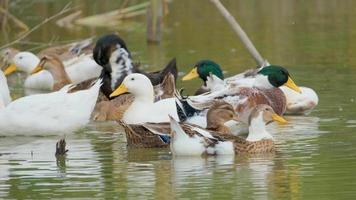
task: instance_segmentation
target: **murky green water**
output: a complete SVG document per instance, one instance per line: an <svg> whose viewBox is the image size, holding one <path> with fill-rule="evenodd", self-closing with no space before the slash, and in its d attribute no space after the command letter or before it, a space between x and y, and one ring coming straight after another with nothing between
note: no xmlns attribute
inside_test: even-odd
<svg viewBox="0 0 356 200"><path fill-rule="evenodd" d="M356 75L356 24L355 1L315 0L311 1L281 0L223 0L234 16L236 16L263 56L273 63L287 66L298 84L314 88L319 93L320 105L308 116L286 116L290 123L284 126L274 124L269 127L278 144L278 150L275 154L256 157L235 158L221 157L205 159L197 158L173 158L168 149L127 149L125 141L125 137L120 127L114 123L92 123L86 128L73 135L66 135L69 152L65 160L56 161L54 154L55 144L59 137L0 137L0 199L82 198L161 199L189 198L232 199L354 199L356 195L356 101L356 86L354 82ZM134 58L150 70L160 69L171 57L177 57L180 71L187 71L198 59L207 58L215 60L223 66L229 76L255 65L253 61L224 20L207 0L175 0L170 5L170 14L165 20L161 45L147 45L145 41L145 32L144 17L139 17L112 29L79 27L74 30L61 29L52 23L45 26L31 35L28 41L41 42L71 40L116 31L126 40L130 48L134 53ZM18 0L10 1L11 11L29 24L33 25L62 8L67 1ZM119 7L121 1L113 0L107 1L79 0L72 3L83 9L85 14L97 13ZM1 44L16 37L14 29L8 34L1 33ZM177 83L191 91L201 83L196 80L185 84ZM16 86L11 88L15 95L23 91ZM28 44L22 48L32 48Z"/></svg>

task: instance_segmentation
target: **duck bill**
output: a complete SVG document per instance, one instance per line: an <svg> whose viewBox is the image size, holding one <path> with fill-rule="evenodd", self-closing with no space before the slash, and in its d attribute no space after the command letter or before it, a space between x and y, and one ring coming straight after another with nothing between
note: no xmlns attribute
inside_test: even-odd
<svg viewBox="0 0 356 200"><path fill-rule="evenodd" d="M284 85L289 88L299 93L301 93L301 90L300 89L294 82L291 78L292 77L288 77L288 80Z"/></svg>
<svg viewBox="0 0 356 200"><path fill-rule="evenodd" d="M122 83L115 91L110 94L110 98L118 96L124 93L128 92L128 90L126 86Z"/></svg>
<svg viewBox="0 0 356 200"><path fill-rule="evenodd" d="M43 70L43 67L42 66L38 66L32 70L31 74L35 74Z"/></svg>
<svg viewBox="0 0 356 200"><path fill-rule="evenodd" d="M199 77L197 70L197 67L194 67L189 73L182 78L182 81L186 81L191 80L195 78Z"/></svg>
<svg viewBox="0 0 356 200"><path fill-rule="evenodd" d="M283 124L285 124L289 122L282 117L276 114L273 114L272 117L273 120Z"/></svg>
<svg viewBox="0 0 356 200"><path fill-rule="evenodd" d="M17 70L17 68L15 64L13 64L9 65L6 69L5 68L4 75L7 76L11 74Z"/></svg>

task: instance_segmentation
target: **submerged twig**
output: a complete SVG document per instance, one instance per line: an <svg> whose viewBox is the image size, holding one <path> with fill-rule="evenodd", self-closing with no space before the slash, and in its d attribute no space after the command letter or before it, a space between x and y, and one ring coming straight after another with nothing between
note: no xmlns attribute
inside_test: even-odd
<svg viewBox="0 0 356 200"><path fill-rule="evenodd" d="M62 139L60 139L56 144L56 154L55 152L56 157L60 156L64 156L68 151L68 149L66 149L66 142L64 138Z"/></svg>
<svg viewBox="0 0 356 200"><path fill-rule="evenodd" d="M9 47L17 43L25 38L33 32L39 28L43 25L55 18L66 13L71 10L71 6L70 8L71 3L68 3L62 10L54 15L50 16L52 17L47 18L40 23L33 27L29 30L24 33L15 40L0 47L0 51L1 50L5 48Z"/></svg>

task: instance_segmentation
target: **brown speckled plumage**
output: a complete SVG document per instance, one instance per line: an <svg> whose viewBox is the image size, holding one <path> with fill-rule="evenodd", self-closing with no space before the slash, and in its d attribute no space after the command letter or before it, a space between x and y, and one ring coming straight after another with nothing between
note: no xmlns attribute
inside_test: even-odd
<svg viewBox="0 0 356 200"><path fill-rule="evenodd" d="M250 115L251 110L258 105L263 104L270 105L273 109L278 115L283 115L286 110L286 98L283 92L278 88L268 89L246 88L240 88L239 94L242 98L246 97L248 99L236 105L235 111L239 114L240 120L246 123L247 123L248 118Z"/></svg>
<svg viewBox="0 0 356 200"><path fill-rule="evenodd" d="M234 148L235 154L239 155L240 154L252 154L265 153L274 152L275 149L273 140L269 139L260 140L260 141L251 142L247 141L244 139L235 139L234 142Z"/></svg>
<svg viewBox="0 0 356 200"><path fill-rule="evenodd" d="M125 112L130 106L134 100L134 96L130 94L123 94L114 99L110 101L106 100L98 102L95 107L93 113L92 111L91 119L92 119L96 121L105 121L118 120L122 119L123 116ZM105 97L104 95L101 96Z"/></svg>
<svg viewBox="0 0 356 200"><path fill-rule="evenodd" d="M124 128L126 134L127 144L129 147L144 148L162 148L167 147L170 145L169 144L162 141L158 135L154 134L148 130L148 129L141 125L130 125L120 121L117 122Z"/></svg>

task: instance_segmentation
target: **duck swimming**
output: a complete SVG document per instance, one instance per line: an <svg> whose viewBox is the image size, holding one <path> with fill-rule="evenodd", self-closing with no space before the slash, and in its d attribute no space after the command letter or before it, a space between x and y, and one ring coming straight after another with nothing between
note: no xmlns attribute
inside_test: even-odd
<svg viewBox="0 0 356 200"><path fill-rule="evenodd" d="M70 85L66 86L59 91L46 94L38 94L20 98L8 104L0 109L0 125L1 135L41 135L68 134L82 127L88 123L96 102L101 83L99 79L91 88L73 93L67 93L71 86ZM8 93L8 88L6 78L2 72L0 72L1 94L0 104L4 106L6 100L3 95Z"/></svg>
<svg viewBox="0 0 356 200"><path fill-rule="evenodd" d="M169 120L168 114L178 119L175 101L174 97L161 100L155 102L154 91L153 85L148 77L143 74L133 73L126 76L119 87L114 91L110 95L110 97L118 96L125 93L129 93L133 95L134 99L132 103L129 107L125 112L122 119L125 123L132 124L136 124L148 122L168 122Z"/></svg>
<svg viewBox="0 0 356 200"><path fill-rule="evenodd" d="M39 58L34 54L30 52L21 52L16 54L13 60L14 63L8 67L5 71L5 75L9 75L15 71L22 71L28 74L24 84L25 88L29 88L43 90L53 90L54 81L52 76L49 72L44 70L39 73L31 74L33 70L37 67L40 62L40 58ZM65 66L65 70L72 83L79 83L89 79L98 77L100 73L100 68L91 57L91 55L82 55L61 63Z"/></svg>
<svg viewBox="0 0 356 200"><path fill-rule="evenodd" d="M139 73L144 74L147 76L154 86L160 84L168 73L172 73L176 80L177 75L177 71L176 62L175 58L171 60L168 64L163 70L154 72L147 73L139 69L137 65L133 64L130 51L129 51L125 42L118 35L114 34L108 34L110 35L105 35L98 39L98 40L93 51L93 55L94 59L102 68L101 77L104 80L101 90L107 98L111 99L110 94L120 85L123 80L128 74L135 73Z"/></svg>
<svg viewBox="0 0 356 200"><path fill-rule="evenodd" d="M197 90L196 94L201 94L206 92L211 91L211 92L220 90L225 87L228 87L232 85L237 85L247 87L252 87L254 83L256 75L257 75L258 69L254 69L248 70L242 73L225 79L220 66L216 62L209 60L201 60L195 64L195 67L181 80L185 81L193 79L198 77L202 80L204 84ZM305 114L310 112L318 103L318 97L314 90L306 87L300 87L301 93L298 93L289 88L285 86L280 87L286 97L287 105L286 113L291 114Z"/></svg>
<svg viewBox="0 0 356 200"><path fill-rule="evenodd" d="M253 87L243 87L237 84L231 84L218 91L206 93L201 95L194 96L190 96L186 102L191 104L192 107L197 108L202 108L202 105L206 107L209 102L213 102L215 100L223 100L231 104L239 115L240 121L246 124L248 123L248 118L253 108L260 104L266 104L271 106L278 115L282 115L286 110L286 99L284 94L278 87L284 85L300 93L299 87L294 83L286 69L280 66L271 65L260 69L254 79ZM185 111L184 113L189 113L189 111Z"/></svg>
<svg viewBox="0 0 356 200"><path fill-rule="evenodd" d="M171 133L171 140L170 147L173 155L180 156L190 156L194 155L198 156L217 155L239 155L244 154L267 153L272 152L275 150L273 138L266 130L266 124L267 124L273 121L284 123L288 122L275 113L271 107L267 105L258 105L253 109L249 118L249 130L248 137L245 139L237 136L229 138L220 137L210 131L203 128L194 126L187 124L178 123L173 117L170 121Z"/></svg>
<svg viewBox="0 0 356 200"><path fill-rule="evenodd" d="M126 134L126 138L128 146L133 147L145 148L164 147L168 147L170 140L170 126L168 122L164 123L155 123L133 124L128 124L120 120L118 123L123 126ZM232 135L230 130L224 123L231 120L237 120L237 116L232 106L225 102L221 101L217 102L209 109L206 120L207 126L206 130L210 131L217 135L227 137L231 137Z"/></svg>

